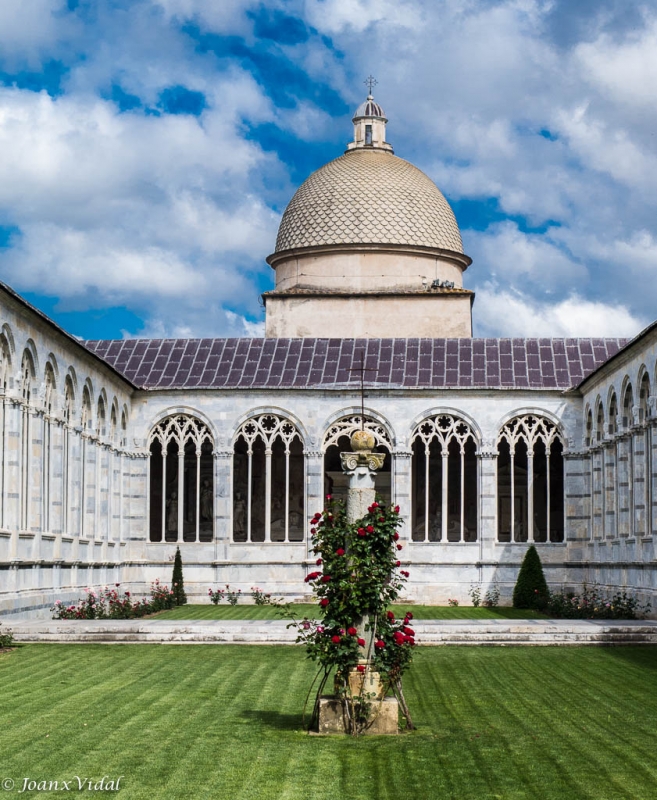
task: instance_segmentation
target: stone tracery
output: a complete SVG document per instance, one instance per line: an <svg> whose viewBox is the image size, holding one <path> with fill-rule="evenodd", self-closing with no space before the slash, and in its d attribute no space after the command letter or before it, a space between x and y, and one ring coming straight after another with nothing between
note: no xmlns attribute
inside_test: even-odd
<svg viewBox="0 0 657 800"><path fill-rule="evenodd" d="M268 412L248 418L239 428L234 438L233 475L233 539L237 542L297 542L303 540L305 515L304 502L305 467L301 433L292 421L280 414Z"/></svg>
<svg viewBox="0 0 657 800"><path fill-rule="evenodd" d="M411 438L413 453L413 513L412 536L414 541L468 542L477 540L477 481L476 436L471 426L463 418L445 413L430 417L417 424Z"/></svg>
<svg viewBox="0 0 657 800"><path fill-rule="evenodd" d="M153 428L149 437L150 463L150 540L156 542L208 542L213 540L214 520L214 492L213 463L214 441L208 426L197 418L187 414L175 414L164 419Z"/></svg>

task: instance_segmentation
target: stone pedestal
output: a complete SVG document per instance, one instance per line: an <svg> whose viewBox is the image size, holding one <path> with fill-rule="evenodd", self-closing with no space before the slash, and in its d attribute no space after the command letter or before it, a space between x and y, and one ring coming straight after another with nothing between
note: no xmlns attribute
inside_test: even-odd
<svg viewBox="0 0 657 800"><path fill-rule="evenodd" d="M374 695L373 699L380 700L383 695L383 686L378 672L369 670L362 672L354 670L349 675L349 688L353 696L370 695L371 700Z"/></svg>
<svg viewBox="0 0 657 800"><path fill-rule="evenodd" d="M396 698L389 697L379 701L374 701L372 707L371 724L362 733L366 735L389 735L398 733L398 718L399 710ZM343 734L347 732L344 719L342 702L338 699L333 697L320 697L318 733L323 734Z"/></svg>

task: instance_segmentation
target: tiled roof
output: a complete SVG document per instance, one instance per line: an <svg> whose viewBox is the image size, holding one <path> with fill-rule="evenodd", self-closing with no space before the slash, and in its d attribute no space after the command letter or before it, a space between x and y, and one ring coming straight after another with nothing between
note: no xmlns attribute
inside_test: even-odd
<svg viewBox="0 0 657 800"><path fill-rule="evenodd" d="M338 389L346 385L357 386L360 380L358 369L363 352L366 369L375 371L364 374L369 387L414 389L433 388L564 390L574 386L624 346L626 339L296 339L230 338L226 339L142 339L87 341L86 346L139 387L146 389L239 388L301 388Z"/></svg>
<svg viewBox="0 0 657 800"><path fill-rule="evenodd" d="M276 244L276 253L298 248L348 244L382 244L407 245L446 250L462 253L462 241L454 213L444 197L431 179L411 163L384 151L357 148L328 163L310 175L293 196L282 218Z"/></svg>

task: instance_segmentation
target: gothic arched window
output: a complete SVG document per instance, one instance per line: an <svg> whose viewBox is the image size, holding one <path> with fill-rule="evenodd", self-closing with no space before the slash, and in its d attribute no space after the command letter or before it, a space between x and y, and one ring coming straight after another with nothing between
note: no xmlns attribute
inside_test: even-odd
<svg viewBox="0 0 657 800"><path fill-rule="evenodd" d="M305 470L302 438L297 428L289 419L275 414L267 413L250 418L241 425L235 436L233 463L233 539L237 542L298 542L304 539L305 516L304 503Z"/></svg>
<svg viewBox="0 0 657 800"><path fill-rule="evenodd" d="M412 448L413 514L412 541L474 542L477 538L477 466L475 434L469 424L462 419L449 414L440 414L421 421L411 436Z"/></svg>
<svg viewBox="0 0 657 800"><path fill-rule="evenodd" d="M214 444L212 435L207 425L196 418L185 414L178 414L166 418L155 426L149 438L150 452L150 542L209 542L213 541L214 519L214 475L213 460Z"/></svg>
<svg viewBox="0 0 657 800"><path fill-rule="evenodd" d="M85 385L82 393L81 416L81 425L83 430L86 430L91 427L92 421L92 416L91 395L88 386Z"/></svg>
<svg viewBox="0 0 657 800"><path fill-rule="evenodd" d="M640 383L639 398L639 406L640 422L644 423L648 420L649 416L650 379L648 373L644 372Z"/></svg>
<svg viewBox="0 0 657 800"><path fill-rule="evenodd" d="M622 424L624 429L629 429L633 424L633 418L634 396L631 383L628 383L624 393L623 404L623 413Z"/></svg>
<svg viewBox="0 0 657 800"><path fill-rule="evenodd" d="M502 542L562 542L564 538L564 505L563 440L555 424L546 418L531 414L512 419L505 424L498 437L498 540Z"/></svg>
<svg viewBox="0 0 657 800"><path fill-rule="evenodd" d="M323 441L324 463L324 492L346 502L349 478L343 473L340 458L340 452L351 452L350 437L363 427L373 435L376 443L373 451L386 454L383 466L376 474L375 485L376 491L386 503L391 503L393 494L391 457L392 445L390 434L381 423L366 416L363 424L361 415L351 415L339 419L328 428Z"/></svg>
<svg viewBox="0 0 657 800"><path fill-rule="evenodd" d="M104 438L106 435L106 412L104 399L101 395L98 400L97 415L97 434L99 438Z"/></svg>

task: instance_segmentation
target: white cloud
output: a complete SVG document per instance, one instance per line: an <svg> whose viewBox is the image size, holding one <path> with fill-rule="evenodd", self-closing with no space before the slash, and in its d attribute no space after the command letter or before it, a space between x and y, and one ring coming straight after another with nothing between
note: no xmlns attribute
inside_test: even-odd
<svg viewBox="0 0 657 800"><path fill-rule="evenodd" d="M477 293L475 308L475 336L530 337L633 337L646 325L645 320L635 317L625 306L590 301L574 293L558 303L541 303L523 293L512 290L501 290L493 284L489 284Z"/></svg>
<svg viewBox="0 0 657 800"><path fill-rule="evenodd" d="M4 59L9 59L9 66L25 63L33 67L38 65L40 57L47 46L56 44L61 38L74 32L75 28L72 18L66 14L67 0L3 0L0 4L0 50Z"/></svg>
<svg viewBox="0 0 657 800"><path fill-rule="evenodd" d="M216 84L213 105L198 118L187 116L146 116L140 113L119 114L114 104L87 96L58 98L12 89L0 90L0 207L21 232L13 247L0 252L1 273L14 287L102 304L148 305L165 319L177 316L177 325L207 328L208 319L198 304L240 309L258 315L256 272L270 276L262 257L273 247L279 217L258 197L262 179L277 161L241 135L242 116L260 117L267 108L250 78L234 71ZM216 322L232 329L236 326L220 312Z"/></svg>

